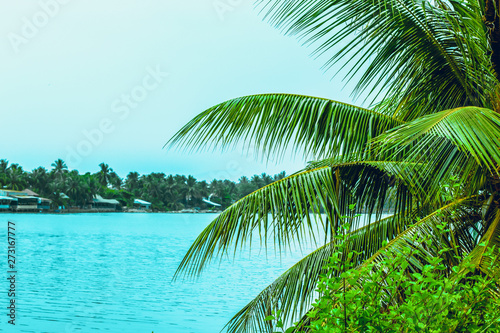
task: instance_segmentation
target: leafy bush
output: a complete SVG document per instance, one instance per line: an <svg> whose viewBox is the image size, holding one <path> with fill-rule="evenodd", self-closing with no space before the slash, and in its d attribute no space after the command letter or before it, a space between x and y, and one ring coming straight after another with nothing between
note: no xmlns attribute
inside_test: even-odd
<svg viewBox="0 0 500 333"><path fill-rule="evenodd" d="M402 248L397 255L385 251L382 260L375 260L357 267L356 258L359 253L348 251L345 246L348 237L339 232L337 238L341 241L327 264L328 274L321 276L317 290L320 296L308 314L309 324L305 327L292 327L283 332L305 331L316 332L477 332L500 332L500 300L498 285L494 279L484 274L474 274L474 268L469 259L463 260L459 266L453 266L449 274L442 257L432 258L428 264L418 268L418 262L407 260L423 253L415 247ZM487 248L487 244L479 244L486 247L483 257L493 259L494 247ZM275 327L284 327L278 313L265 319L276 321ZM431 246L430 242L415 235L412 241L420 243L424 242ZM440 229L447 232L445 223ZM440 250L440 254L454 249ZM491 266L496 260L491 260Z"/></svg>

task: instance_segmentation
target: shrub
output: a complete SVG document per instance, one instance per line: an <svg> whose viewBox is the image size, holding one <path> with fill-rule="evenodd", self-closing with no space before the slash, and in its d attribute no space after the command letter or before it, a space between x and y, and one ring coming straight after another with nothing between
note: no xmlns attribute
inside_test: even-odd
<svg viewBox="0 0 500 333"><path fill-rule="evenodd" d="M359 253L347 251L344 246L348 237L338 232L339 245L335 250L326 266L328 273L320 277L317 289L319 297L308 314L309 324L304 327L290 327L286 332L306 331L322 333L349 332L500 332L500 301L498 284L492 277L473 271L474 267L467 258L449 272L441 257L431 258L423 267L418 267L418 262L407 260L421 253L420 246L402 248L396 256L391 252L383 252L383 257L356 267L356 257ZM275 327L284 327L278 313L265 319L275 321ZM494 246L488 248L486 244L479 244L486 247L483 257L493 259ZM432 246L428 240L413 236L415 244L425 244ZM440 254L455 250L451 248L439 251ZM344 231L350 227L345 224ZM444 224L441 229L446 232ZM491 266L496 262L492 259Z"/></svg>

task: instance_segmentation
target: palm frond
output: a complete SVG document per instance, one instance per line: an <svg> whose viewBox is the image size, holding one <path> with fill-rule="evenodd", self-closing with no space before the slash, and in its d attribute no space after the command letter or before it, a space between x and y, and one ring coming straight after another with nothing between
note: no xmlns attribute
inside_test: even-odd
<svg viewBox="0 0 500 333"><path fill-rule="evenodd" d="M440 256L444 256L448 264L448 268L460 262L460 258L465 256L464 249L462 242L471 242L473 229L463 229L464 224L471 228L474 221L471 221L470 216L469 203L475 199L471 197L466 197L455 200L429 214L401 233L381 248L371 257L361 264L365 266L371 263L377 263L384 257L401 253L406 253L408 249L412 249L412 255L407 259L415 269L421 269L429 260ZM449 230L446 234L441 227L445 222ZM441 255L439 251L445 249L454 249ZM470 247L470 243L465 248Z"/></svg>
<svg viewBox="0 0 500 333"><path fill-rule="evenodd" d="M176 275L183 271L189 275L200 273L205 265L211 261L213 257L227 253L232 247L235 251L246 243L251 243L254 234L257 230L262 244L267 247L268 238L273 238L275 244L284 249L296 242L312 237L317 242L322 236L324 244L332 238L339 225L341 217L358 213L374 214L379 218L384 210L386 199L391 188L395 188L396 198L392 209L399 213L412 210L412 194L405 185L400 174L396 173L397 163L385 162L386 166L379 164L361 161L350 161L303 171L266 186L242 198L219 215L197 238L185 256L178 269ZM361 224L361 219L354 219L352 225L353 231ZM356 211L350 211L349 205L356 204Z"/></svg>
<svg viewBox="0 0 500 333"><path fill-rule="evenodd" d="M443 111L420 118L390 131L376 138L374 142L382 155L389 153L392 159L406 162L417 163L421 164L420 173L437 180L447 177L454 173L467 176L476 173L478 166L482 166L491 173L498 173L497 169L500 162L500 114L488 109L475 107L464 107Z"/></svg>
<svg viewBox="0 0 500 333"><path fill-rule="evenodd" d="M363 159L357 159L356 156L341 156L310 162L307 168L316 168L328 166L334 168L338 168L341 172L340 176L343 184L349 188L355 198L354 201L357 207L369 214L379 214L384 208L387 191L390 187L396 190L391 197L393 204L385 208L385 210L393 210L397 213L404 211L411 210L412 197L424 197L424 193L428 193L428 189L423 187L425 181L420 174L417 173L418 169L416 163L404 163L396 161L390 161L370 159L368 155ZM380 191L374 191L375 188ZM355 213L361 213L360 210ZM346 213L344 209L342 213Z"/></svg>
<svg viewBox="0 0 500 333"><path fill-rule="evenodd" d="M273 332L272 327L263 319L274 311L281 310L283 314L283 320L287 322L294 322L302 318L314 300L317 281L321 275L328 273L324 267L332 254L339 241L335 240L312 252L286 271L236 314L226 326L229 332ZM409 214L403 218L392 216L374 222L349 233L349 242L348 249L363 252L358 259L360 263L380 249L384 240L391 240L405 230L412 220L413 216Z"/></svg>
<svg viewBox="0 0 500 333"><path fill-rule="evenodd" d="M326 167L307 171L287 177L264 187L239 200L224 211L211 223L206 227L191 246L177 270L176 275L183 271L189 274L200 273L206 264L215 256L227 253L231 247L236 252L237 248L243 246L246 242L250 244L257 230L262 243L267 246L268 238L273 237L276 244L281 248L319 232L325 233L325 237L335 229L330 222L335 220L334 215L340 216L337 210L336 187L336 182L331 168ZM326 218L319 213L322 208L326 212Z"/></svg>
<svg viewBox="0 0 500 333"><path fill-rule="evenodd" d="M391 108L384 110L399 120L411 120L421 115L464 105L488 105L488 87L492 87L496 81L487 55L488 45L487 34L481 20L481 8L476 4L459 5L452 2L446 7L438 3L424 0L335 0L331 1L319 0L281 0L277 1L261 0L259 4L269 20L290 35L297 35L308 44L316 44L316 54L329 53L326 68L331 68L339 59L344 59L344 66L352 68L347 75L352 78L360 71L364 72L357 85L357 92L368 90L387 93L385 100L390 101ZM339 48L343 41L346 46Z"/></svg>
<svg viewBox="0 0 500 333"><path fill-rule="evenodd" d="M302 149L306 156L329 156L356 152L360 152L369 140L402 123L392 118L370 110L331 100L307 96L284 94L265 94L237 98L219 104L199 114L174 135L167 144L185 147L212 148L219 147L223 149L242 141L267 155L276 155L281 157L287 148Z"/></svg>
<svg viewBox="0 0 500 333"><path fill-rule="evenodd" d="M497 210L492 219L491 222L483 236L480 240L479 243L469 255L472 264L478 269L499 279L500 279L500 268L499 263L500 257L500 210ZM493 262L492 258L484 254L489 250L493 250L492 256L497 258L497 263Z"/></svg>

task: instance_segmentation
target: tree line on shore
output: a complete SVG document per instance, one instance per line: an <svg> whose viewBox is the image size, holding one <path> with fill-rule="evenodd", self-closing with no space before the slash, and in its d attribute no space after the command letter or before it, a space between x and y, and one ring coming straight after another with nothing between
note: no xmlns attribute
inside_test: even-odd
<svg viewBox="0 0 500 333"><path fill-rule="evenodd" d="M103 163L99 164L100 170L95 173L80 174L78 170L69 170L63 159L58 159L51 165L53 169L49 170L43 167L39 167L30 172L24 171L20 164L11 164L5 159L0 159L0 184L3 189L20 190L29 188L41 196L52 200L52 206L78 207L83 208L91 202L95 195L100 195L104 198L118 200L123 206L132 207L135 197L151 202L153 211L174 211L193 208L208 209L213 207L205 203L202 199L211 196L210 201L220 204L222 209L227 207L237 200L260 188L285 177L285 171L273 176L263 173L259 175L255 175L250 178L243 176L236 182L227 179L221 180L215 179L209 182L205 181L199 181L191 175L168 175L162 172L154 172L147 175L141 175L137 172L131 171L125 178L121 178L108 164Z"/></svg>

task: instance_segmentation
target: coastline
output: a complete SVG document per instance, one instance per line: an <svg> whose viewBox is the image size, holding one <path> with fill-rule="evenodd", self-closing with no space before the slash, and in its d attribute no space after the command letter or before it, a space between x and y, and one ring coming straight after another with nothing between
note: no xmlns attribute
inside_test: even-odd
<svg viewBox="0 0 500 333"><path fill-rule="evenodd" d="M92 213L133 213L131 214L140 213L158 213L181 214L217 214L222 211L199 210L201 211L192 210L170 211L158 211L136 210L134 209L118 211L114 210L103 210L93 209L65 209L60 211L54 210L49 211L45 210L40 212L36 211L0 211L0 214L69 214Z"/></svg>

